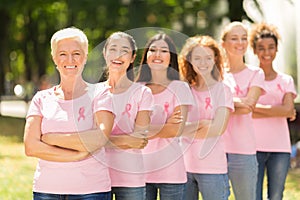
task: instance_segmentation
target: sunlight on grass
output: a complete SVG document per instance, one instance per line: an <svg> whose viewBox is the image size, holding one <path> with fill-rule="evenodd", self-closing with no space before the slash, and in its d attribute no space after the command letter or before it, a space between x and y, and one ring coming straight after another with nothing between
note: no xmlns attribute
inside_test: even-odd
<svg viewBox="0 0 300 200"><path fill-rule="evenodd" d="M32 199L32 181L36 163L37 159L31 158L25 156L22 143L17 143L10 141L6 138L0 136L0 161L1 165L0 170L0 199L13 200L21 200Z"/></svg>

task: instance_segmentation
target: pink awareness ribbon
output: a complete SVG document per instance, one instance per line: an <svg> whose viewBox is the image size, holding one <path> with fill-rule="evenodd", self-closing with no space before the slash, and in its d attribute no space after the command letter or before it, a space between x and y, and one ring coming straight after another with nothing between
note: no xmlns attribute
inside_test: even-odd
<svg viewBox="0 0 300 200"><path fill-rule="evenodd" d="M206 111L209 107L212 108L211 102L211 98L210 97L206 97L205 100L206 106L205 107Z"/></svg>
<svg viewBox="0 0 300 200"><path fill-rule="evenodd" d="M122 112L122 115L128 114L127 115L129 118L131 116L129 112L130 111L132 106L130 106L132 105L128 103L127 105L126 103L125 111Z"/></svg>
<svg viewBox="0 0 300 200"><path fill-rule="evenodd" d="M85 120L85 114L84 116L85 108L84 107L80 107L79 112L78 123L82 117L83 120Z"/></svg>
<svg viewBox="0 0 300 200"><path fill-rule="evenodd" d="M243 93L239 86L237 84L234 88L237 96L238 94L239 96L239 92L242 96Z"/></svg>
<svg viewBox="0 0 300 200"><path fill-rule="evenodd" d="M283 93L284 93L284 92L280 84L278 82L277 87L277 89Z"/></svg>
<svg viewBox="0 0 300 200"><path fill-rule="evenodd" d="M167 114L168 112L169 104L170 103L166 102L164 104L164 110Z"/></svg>

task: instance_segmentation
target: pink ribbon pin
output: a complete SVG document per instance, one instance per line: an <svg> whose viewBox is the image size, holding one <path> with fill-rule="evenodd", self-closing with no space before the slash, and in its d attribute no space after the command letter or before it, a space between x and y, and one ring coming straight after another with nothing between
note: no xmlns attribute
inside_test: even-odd
<svg viewBox="0 0 300 200"><path fill-rule="evenodd" d="M277 84L277 89L283 93L284 93L284 92L280 84Z"/></svg>
<svg viewBox="0 0 300 200"><path fill-rule="evenodd" d="M241 94L242 96L243 93L239 86L237 84L236 87L234 87L236 94L237 95Z"/></svg>
<svg viewBox="0 0 300 200"><path fill-rule="evenodd" d="M122 112L122 116L123 115L127 114L129 118L131 116L129 112L130 111L132 106L130 105L132 104L126 104L125 111Z"/></svg>
<svg viewBox="0 0 300 200"><path fill-rule="evenodd" d="M166 102L164 104L164 110L167 114L168 112L169 104L170 103Z"/></svg>
<svg viewBox="0 0 300 200"><path fill-rule="evenodd" d="M78 123L82 117L83 120L85 120L85 114L84 116L85 109L86 108L82 107L79 109L79 112Z"/></svg>
<svg viewBox="0 0 300 200"><path fill-rule="evenodd" d="M209 107L212 108L211 101L210 97L206 97L205 100L206 105L205 107L206 111Z"/></svg>

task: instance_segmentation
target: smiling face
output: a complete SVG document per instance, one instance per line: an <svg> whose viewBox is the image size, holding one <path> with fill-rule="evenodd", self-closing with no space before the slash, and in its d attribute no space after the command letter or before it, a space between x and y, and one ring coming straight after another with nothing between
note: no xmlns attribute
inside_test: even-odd
<svg viewBox="0 0 300 200"><path fill-rule="evenodd" d="M104 52L104 56L105 60L110 72L112 73L116 72L120 73L125 74L127 69L132 62L134 61L135 57L136 56L131 54L133 54L133 50L128 39L120 37L115 37L117 38L112 38L107 45Z"/></svg>
<svg viewBox="0 0 300 200"><path fill-rule="evenodd" d="M255 54L257 55L260 62L260 66L272 66L272 63L276 56L277 50L277 45L273 38L269 37L270 38L261 38L257 40L256 45L254 51Z"/></svg>
<svg viewBox="0 0 300 200"><path fill-rule="evenodd" d="M226 35L223 41L222 45L223 47L229 55L233 55L242 56L244 55L247 49L248 43L247 32L244 27L238 25L231 28L231 30L226 33Z"/></svg>
<svg viewBox="0 0 300 200"><path fill-rule="evenodd" d="M194 70L198 75L205 76L210 76L213 69L215 63L214 59L215 59L214 55L214 51L211 48L207 47L200 46L196 46L193 50L191 54L191 58L190 63L191 63Z"/></svg>
<svg viewBox="0 0 300 200"><path fill-rule="evenodd" d="M149 66L151 70L161 70L166 71L170 63L170 60L171 56L168 44L163 40L156 40L158 41L154 41L149 47L149 49L147 53L147 63Z"/></svg>
<svg viewBox="0 0 300 200"><path fill-rule="evenodd" d="M81 76L87 59L87 55L84 51L80 42L75 38L69 38L67 39L63 39L57 42L57 46L55 51L53 55L53 59L62 78L67 77L69 77L68 78Z"/></svg>

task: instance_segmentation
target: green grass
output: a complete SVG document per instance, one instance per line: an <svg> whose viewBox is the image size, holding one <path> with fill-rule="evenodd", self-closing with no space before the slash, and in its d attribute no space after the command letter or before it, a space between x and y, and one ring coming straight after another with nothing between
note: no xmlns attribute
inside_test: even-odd
<svg viewBox="0 0 300 200"><path fill-rule="evenodd" d="M5 117L0 117L0 186L0 200L28 200L32 199L32 182L36 164L38 159L26 157L24 153L24 147L22 142L23 138L24 119L20 119ZM299 199L300 195L300 169L293 169L295 170L290 170L287 178L286 187L284 194L284 200L295 200ZM234 200L231 194L230 200Z"/></svg>

